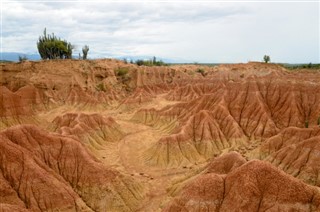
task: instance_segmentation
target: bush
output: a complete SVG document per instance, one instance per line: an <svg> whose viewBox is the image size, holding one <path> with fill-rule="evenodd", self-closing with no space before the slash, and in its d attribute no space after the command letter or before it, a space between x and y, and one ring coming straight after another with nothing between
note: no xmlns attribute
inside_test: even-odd
<svg viewBox="0 0 320 212"><path fill-rule="evenodd" d="M105 93L106 89L106 88L104 84L102 83L101 83L97 85L96 88L98 91L104 91Z"/></svg>
<svg viewBox="0 0 320 212"><path fill-rule="evenodd" d="M264 55L263 59L265 63L271 62L270 61L270 56L266 55Z"/></svg>
<svg viewBox="0 0 320 212"><path fill-rule="evenodd" d="M115 71L116 75L119 76L123 76L127 74L128 72L128 68L120 68L116 70Z"/></svg>
<svg viewBox="0 0 320 212"><path fill-rule="evenodd" d="M139 66L140 66L144 65L144 61L140 59L138 60L136 60L136 64Z"/></svg>
<svg viewBox="0 0 320 212"><path fill-rule="evenodd" d="M153 59L148 60L144 60L140 59L136 60L137 61L135 63L139 66L145 65L146 66L164 66L168 64L166 64L161 60L157 61L156 57L151 58Z"/></svg>
<svg viewBox="0 0 320 212"><path fill-rule="evenodd" d="M44 35L39 37L37 44L38 51L42 59L71 59L72 57L72 52L73 46L65 40L60 40L62 39L58 38L52 33L52 35L47 35L46 32L46 28L44 31Z"/></svg>
<svg viewBox="0 0 320 212"><path fill-rule="evenodd" d="M309 126L309 121L307 119L305 122L305 128L308 128Z"/></svg>
<svg viewBox="0 0 320 212"><path fill-rule="evenodd" d="M200 68L196 70L197 73L201 73L202 76L205 76L205 70Z"/></svg>

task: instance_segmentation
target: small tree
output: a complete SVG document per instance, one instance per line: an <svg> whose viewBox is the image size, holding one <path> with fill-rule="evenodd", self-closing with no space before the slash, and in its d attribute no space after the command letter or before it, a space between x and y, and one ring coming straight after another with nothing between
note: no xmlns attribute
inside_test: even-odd
<svg viewBox="0 0 320 212"><path fill-rule="evenodd" d="M270 61L270 56L266 55L264 55L263 59L265 63L271 62Z"/></svg>
<svg viewBox="0 0 320 212"><path fill-rule="evenodd" d="M139 66L140 66L144 65L144 61L140 59L138 59L138 61L137 59L135 63Z"/></svg>
<svg viewBox="0 0 320 212"><path fill-rule="evenodd" d="M82 49L83 55L83 59L86 60L87 59L87 55L89 50L89 46L87 45L85 45Z"/></svg>

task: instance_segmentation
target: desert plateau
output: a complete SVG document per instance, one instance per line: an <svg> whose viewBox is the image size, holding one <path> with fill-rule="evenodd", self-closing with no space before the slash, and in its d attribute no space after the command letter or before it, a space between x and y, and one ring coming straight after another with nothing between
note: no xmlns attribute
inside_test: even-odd
<svg viewBox="0 0 320 212"><path fill-rule="evenodd" d="M79 60L66 59L62 60L26 61L15 63L0 63L0 212L27 211L211 211L320 211L320 69L299 69L293 71L276 64L255 62L209 66L195 64L160 66L140 66L113 59Z"/></svg>

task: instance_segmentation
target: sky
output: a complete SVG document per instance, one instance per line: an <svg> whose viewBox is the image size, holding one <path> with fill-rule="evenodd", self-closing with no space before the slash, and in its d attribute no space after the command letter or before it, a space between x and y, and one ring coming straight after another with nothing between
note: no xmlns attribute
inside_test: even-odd
<svg viewBox="0 0 320 212"><path fill-rule="evenodd" d="M164 1L79 1L75 0L43 1L19 0L21 1L1 0L1 52L37 53L36 44L45 27L48 33L52 33L70 42L75 46L74 53L78 54L84 45L89 45L90 49L88 54L88 58L100 58L136 56L154 56L183 62L216 63L233 63L253 61L262 61L263 55L270 55L272 62L297 63L320 63L320 16L320 1L286 1L282 0L256 1Z"/></svg>

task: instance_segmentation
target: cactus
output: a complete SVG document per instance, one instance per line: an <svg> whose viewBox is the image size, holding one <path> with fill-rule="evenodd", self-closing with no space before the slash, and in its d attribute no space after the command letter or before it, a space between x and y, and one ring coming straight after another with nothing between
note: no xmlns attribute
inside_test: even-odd
<svg viewBox="0 0 320 212"><path fill-rule="evenodd" d="M62 39L58 38L52 32L52 35L47 35L46 30L45 28L43 36L40 36L38 41L37 43L37 47L40 55L42 59L70 59L72 58L72 54L73 46L65 40L60 40Z"/></svg>
<svg viewBox="0 0 320 212"><path fill-rule="evenodd" d="M87 45L85 45L82 49L83 54L83 58L84 60L87 59L87 55L89 50L89 46Z"/></svg>

